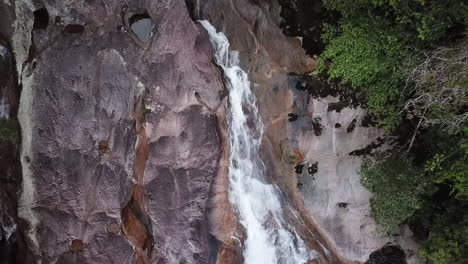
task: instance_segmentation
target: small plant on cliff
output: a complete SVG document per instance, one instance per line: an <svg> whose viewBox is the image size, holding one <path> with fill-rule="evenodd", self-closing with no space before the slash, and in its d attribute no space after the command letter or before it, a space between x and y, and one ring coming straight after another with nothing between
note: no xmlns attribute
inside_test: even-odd
<svg viewBox="0 0 468 264"><path fill-rule="evenodd" d="M10 119L0 118L0 140L12 142L16 141L17 137L15 120L14 119Z"/></svg>

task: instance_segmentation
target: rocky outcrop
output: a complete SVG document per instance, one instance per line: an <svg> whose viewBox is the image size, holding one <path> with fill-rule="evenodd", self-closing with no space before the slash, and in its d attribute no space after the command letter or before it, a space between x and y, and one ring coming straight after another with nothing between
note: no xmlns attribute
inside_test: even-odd
<svg viewBox="0 0 468 264"><path fill-rule="evenodd" d="M210 251L206 211L211 182L217 173L221 150L216 117L207 106L214 109L220 102L219 92L223 90L219 71L212 63L212 51L206 33L193 22L183 1L140 1L136 3L89 1L6 1L16 17L10 24L15 25L11 38L16 59L20 83L23 87L18 117L22 133L21 160L23 177L18 213L25 222L23 232L35 262L48 263L208 263ZM139 25L146 28L135 28L133 24L142 19L148 19ZM140 38L145 29L150 39Z"/></svg>
<svg viewBox="0 0 468 264"><path fill-rule="evenodd" d="M339 252L350 260L366 261L371 253L387 244L400 245L408 257L409 263L419 263L416 253L419 246L412 240L412 232L405 226L398 235L387 236L379 232L373 219L370 214L369 193L360 183L359 170L363 157L378 148L382 149L386 146L383 137L383 133L377 128L372 126L372 121L366 114L365 110L357 105L357 98L350 98L342 94L340 90L344 88L336 85L321 88L325 92L321 94L316 93L320 84L309 77L303 78L295 76L290 78L296 85L294 95L296 104L292 108L292 112L298 115L297 120L291 123L293 133L291 139L296 140L298 149L305 157L302 170L298 172L299 188L307 209L331 239Z"/></svg>

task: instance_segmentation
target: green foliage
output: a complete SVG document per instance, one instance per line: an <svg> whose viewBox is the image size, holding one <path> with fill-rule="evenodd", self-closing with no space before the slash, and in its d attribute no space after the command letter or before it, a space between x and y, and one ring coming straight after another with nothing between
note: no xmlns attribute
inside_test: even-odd
<svg viewBox="0 0 468 264"><path fill-rule="evenodd" d="M443 37L449 27L468 21L468 7L463 0L436 1L414 0L359 0L355 1L339 0L324 0L325 7L339 12L342 16L336 25L325 25L322 37L327 46L319 61L319 71L328 73L331 79L339 78L346 83L350 83L352 87L367 94L369 112L381 119L381 124L389 130L394 129L399 123L402 118L401 109L411 94L405 87L408 74L416 65L418 60L415 50L429 47Z"/></svg>
<svg viewBox="0 0 468 264"><path fill-rule="evenodd" d="M378 225L386 232L392 232L396 231L399 224L403 222L422 206L422 200L421 196L425 191L427 187L427 182L422 171L414 166L409 158L399 155L395 155L387 156L380 153L373 159L366 159L363 164L360 172L361 178L361 182L365 188L372 192L371 205L371 213Z"/></svg>
<svg viewBox="0 0 468 264"><path fill-rule="evenodd" d="M330 80L337 79L350 85L354 90L367 94L367 109L388 132L399 132L401 147L408 150L404 155L398 151L388 155L379 154L373 159L365 160L360 171L362 185L372 193L371 204L371 214L383 231L394 232L400 223L417 218L429 236L419 254L435 264L468 263L468 215L468 131L463 134L462 129L467 126L468 86L468 60L467 37L460 41L460 35L468 22L468 3L464 0L354 0L322 0L327 10L333 10L341 15L336 23L324 25L322 38L326 46L320 57L318 72L327 74Z"/></svg>
<svg viewBox="0 0 468 264"><path fill-rule="evenodd" d="M405 70L402 65L409 54L407 49L395 32L385 30L390 27L384 22L362 17L354 21L342 24L338 27L333 27L329 25L324 28L325 32L323 36L327 46L321 57L319 64L319 71L325 71L325 61L331 60L328 71L330 79L341 78L343 82L350 83L355 89L367 92L369 112L383 119L382 123L391 127L401 118L399 112L402 105L400 101L401 95L402 80L405 76Z"/></svg>
<svg viewBox="0 0 468 264"><path fill-rule="evenodd" d="M341 0L323 0L324 4L326 8L337 11L343 16L345 21L353 20L357 17L368 17L373 19L384 20L391 22L393 26L401 26L405 34L423 41L430 41L437 40L443 37L447 29L457 23L464 23L468 22L468 18L467 14L468 6L467 2L463 0L450 0L440 1L418 0L357 0L353 1Z"/></svg>
<svg viewBox="0 0 468 264"><path fill-rule="evenodd" d="M435 218L434 222L430 227L429 239L424 243L419 253L425 259L432 261L433 264L467 263L468 263L468 235L468 215L466 212L468 209L468 202L460 201L451 204L441 212L432 217Z"/></svg>
<svg viewBox="0 0 468 264"><path fill-rule="evenodd" d="M8 141L12 142L16 141L17 137L16 128L16 120L12 119L8 119L0 118L0 140Z"/></svg>
<svg viewBox="0 0 468 264"><path fill-rule="evenodd" d="M451 185L451 194L456 196L454 197L458 199L468 200L468 127L465 127L465 136L460 139L459 143L455 146L446 150L446 151L450 150L450 153L437 154L431 159L426 162L425 167L425 171L428 173L434 174L436 177L435 183L443 183Z"/></svg>

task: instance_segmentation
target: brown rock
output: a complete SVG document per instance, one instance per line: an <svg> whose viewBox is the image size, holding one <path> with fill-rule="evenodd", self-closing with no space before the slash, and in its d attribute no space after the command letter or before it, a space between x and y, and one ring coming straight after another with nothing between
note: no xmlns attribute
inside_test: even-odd
<svg viewBox="0 0 468 264"><path fill-rule="evenodd" d="M70 247L70 248L73 252L77 252L81 250L82 250L83 246L84 245L82 240L76 239L74 240L72 240Z"/></svg>

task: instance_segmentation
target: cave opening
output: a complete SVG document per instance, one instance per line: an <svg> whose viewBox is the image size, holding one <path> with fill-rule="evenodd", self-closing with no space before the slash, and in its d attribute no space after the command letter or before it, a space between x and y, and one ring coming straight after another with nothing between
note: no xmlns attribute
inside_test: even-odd
<svg viewBox="0 0 468 264"><path fill-rule="evenodd" d="M398 246L394 245L387 245L371 253L369 257L368 261L365 262L365 264L406 264L406 255L402 248Z"/></svg>
<svg viewBox="0 0 468 264"><path fill-rule="evenodd" d="M33 30L42 29L46 29L48 25L49 21L49 16L48 12L46 8L41 8L33 12L34 18Z"/></svg>
<svg viewBox="0 0 468 264"><path fill-rule="evenodd" d="M146 42L150 40L152 36L153 22L150 16L146 13L141 13L137 14L134 14L134 15L130 17L129 22L130 27L133 33L142 41Z"/></svg>
<svg viewBox="0 0 468 264"><path fill-rule="evenodd" d="M293 113L289 113L288 116L288 121L291 122L296 121L298 119L298 115Z"/></svg>

